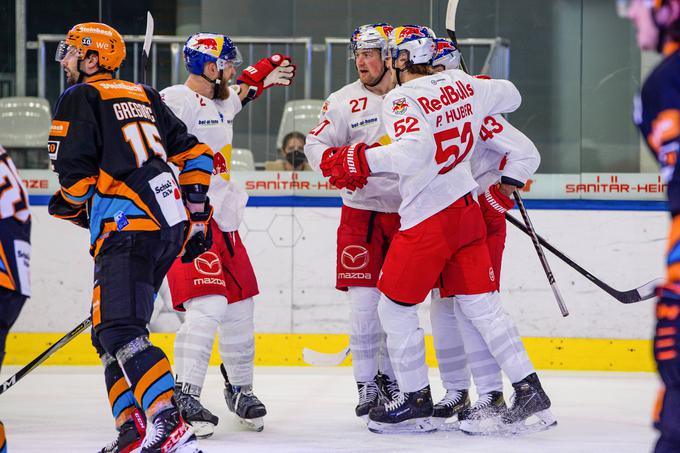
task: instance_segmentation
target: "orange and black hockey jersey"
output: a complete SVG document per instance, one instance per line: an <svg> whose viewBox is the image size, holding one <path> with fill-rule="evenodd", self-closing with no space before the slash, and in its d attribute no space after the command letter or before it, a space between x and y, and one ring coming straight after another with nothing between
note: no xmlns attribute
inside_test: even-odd
<svg viewBox="0 0 680 453"><path fill-rule="evenodd" d="M645 81L642 87L640 95L635 101L634 112L634 120L647 144L659 163L662 179L668 186L669 208L674 215L680 214L680 172L675 171L680 147L680 51L675 43L667 49L665 59L658 65Z"/></svg>
<svg viewBox="0 0 680 453"><path fill-rule="evenodd" d="M91 78L85 83L72 86L63 93L58 101L51 127L48 148L54 169L58 174L62 193L65 199L76 206L90 201L90 223L91 241L94 255L110 231L149 231L169 227L186 219L177 183L167 162L173 163L180 169L179 184L184 188L208 189L213 166L211 149L188 133L185 126L160 99L160 94L150 87L110 78L106 73Z"/></svg>

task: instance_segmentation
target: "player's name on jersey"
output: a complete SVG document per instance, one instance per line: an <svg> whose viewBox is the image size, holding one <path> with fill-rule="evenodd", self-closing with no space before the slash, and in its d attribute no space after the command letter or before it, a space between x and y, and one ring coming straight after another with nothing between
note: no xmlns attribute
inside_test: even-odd
<svg viewBox="0 0 680 453"><path fill-rule="evenodd" d="M584 173L582 174L536 174L527 183L523 191L523 197L531 199L580 199L603 200L634 200L657 201L664 200L667 187L657 173ZM250 196L308 196L331 197L339 196L339 190L330 184L327 179L315 172L232 171L231 180L243 186ZM52 195L58 188L57 175L48 170L38 170L18 169L30 195Z"/></svg>

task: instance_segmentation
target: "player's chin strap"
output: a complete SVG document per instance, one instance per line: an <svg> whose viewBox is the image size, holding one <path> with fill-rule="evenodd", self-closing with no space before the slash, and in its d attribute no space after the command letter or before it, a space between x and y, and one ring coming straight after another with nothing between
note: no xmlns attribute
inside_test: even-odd
<svg viewBox="0 0 680 453"><path fill-rule="evenodd" d="M364 84L368 87L374 87L381 83L385 75L388 71L389 70L388 66L387 66L384 61L383 71L380 77L375 83L369 84Z"/></svg>
<svg viewBox="0 0 680 453"><path fill-rule="evenodd" d="M395 68L397 83L401 86L402 84L400 78L400 73L403 72L407 71L412 65L412 64L409 60L402 69L398 68L393 65L394 70Z"/></svg>
<svg viewBox="0 0 680 453"><path fill-rule="evenodd" d="M223 71L221 68L218 73L218 77L214 80L210 79L205 73L200 74L201 77L212 84L213 84L214 93L213 94L213 99L218 99L219 91L223 75Z"/></svg>

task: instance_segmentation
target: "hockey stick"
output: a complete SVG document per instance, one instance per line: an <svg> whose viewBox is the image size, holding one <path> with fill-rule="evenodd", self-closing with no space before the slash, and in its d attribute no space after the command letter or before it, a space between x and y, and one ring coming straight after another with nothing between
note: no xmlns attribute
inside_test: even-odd
<svg viewBox="0 0 680 453"><path fill-rule="evenodd" d="M341 364L350 353L350 347L349 346L337 353L325 353L306 348L303 349L303 360L308 364L314 366L337 366Z"/></svg>
<svg viewBox="0 0 680 453"><path fill-rule="evenodd" d="M3 383L0 389L0 395L8 389L15 385L20 380L36 368L56 352L76 337L91 325L91 317L89 317L42 353L32 361Z"/></svg>
<svg viewBox="0 0 680 453"><path fill-rule="evenodd" d="M147 83L147 65L150 52L154 29L154 20L150 12L147 10L147 18L145 36L143 45L141 62L142 66L142 83L145 84Z"/></svg>
<svg viewBox="0 0 680 453"><path fill-rule="evenodd" d="M655 296L655 288L664 280L660 278L653 280L639 287L625 291L620 291L615 289L608 285L575 262L561 251L557 249L538 234L537 236L539 243L554 255L571 267L584 276L594 284L609 294L621 303L628 304L643 301L651 298ZM506 212L506 219L513 225L528 235L530 235L529 230L519 220Z"/></svg>
<svg viewBox="0 0 680 453"><path fill-rule="evenodd" d="M544 270L558 305L563 317L570 315L568 311L557 285L553 274L534 229L531 221L518 191L513 191L513 195L517 203L527 229Z"/></svg>
<svg viewBox="0 0 680 453"><path fill-rule="evenodd" d="M449 0L448 2L446 16L446 27L447 33L450 39L456 48L460 51L458 47L458 43L455 31L456 27L455 28L456 14L459 0ZM464 72L469 73L461 53L460 67Z"/></svg>

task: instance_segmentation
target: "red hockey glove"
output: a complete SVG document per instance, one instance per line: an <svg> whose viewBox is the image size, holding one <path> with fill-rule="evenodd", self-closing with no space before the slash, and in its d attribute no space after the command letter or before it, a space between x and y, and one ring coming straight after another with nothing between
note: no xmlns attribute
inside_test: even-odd
<svg viewBox="0 0 680 453"><path fill-rule="evenodd" d="M210 204L208 199L206 199L203 210L191 213L187 210L189 221L186 223L184 244L180 253L182 263L189 263L206 251L210 249L212 245L212 232L209 224L213 214L213 208Z"/></svg>
<svg viewBox="0 0 680 453"><path fill-rule="evenodd" d="M361 142L353 145L348 146L343 158L343 167L346 173L358 180L365 179L369 176L371 172L367 162L365 153L369 146Z"/></svg>
<svg viewBox="0 0 680 453"><path fill-rule="evenodd" d="M370 169L366 161L365 152L368 147L365 143L359 143L343 147L330 158L330 177L329 182L338 188L347 188L353 191L366 185L368 176L370 175Z"/></svg>
<svg viewBox="0 0 680 453"><path fill-rule="evenodd" d="M479 196L478 200L483 214L485 216L489 215L494 216L503 216L508 209L512 209L514 206L514 201L499 190L498 185L493 185L483 194Z"/></svg>
<svg viewBox="0 0 680 453"><path fill-rule="evenodd" d="M245 84L258 89L253 99L259 97L264 90L274 85L278 85L287 86L291 84L295 76L296 67L291 61L290 57L279 54L275 54L267 58L263 58L253 65L249 66L243 70L236 83Z"/></svg>
<svg viewBox="0 0 680 453"><path fill-rule="evenodd" d="M67 201L63 196L61 190L59 190L49 199L48 213L54 217L67 220L82 228L89 229L89 217L86 203L79 205L74 205Z"/></svg>
<svg viewBox="0 0 680 453"><path fill-rule="evenodd" d="M320 164L320 168L324 177L328 177L331 176L332 169L339 156L340 152L343 148L339 147L330 147L323 152L322 157Z"/></svg>

